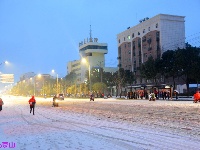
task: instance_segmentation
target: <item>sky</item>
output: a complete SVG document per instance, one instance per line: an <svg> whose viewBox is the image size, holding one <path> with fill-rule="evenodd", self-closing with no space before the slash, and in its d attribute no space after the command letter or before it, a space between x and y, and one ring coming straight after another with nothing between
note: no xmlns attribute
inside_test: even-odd
<svg viewBox="0 0 200 150"><path fill-rule="evenodd" d="M9 61L11 65L0 65L0 72L14 74L15 78L15 82L19 81L21 75L28 72L33 72L37 74L42 73L50 73L53 68L59 77L64 77L67 73L67 62L79 59L78 43L89 37L90 25L92 29L92 38L99 38L98 42L108 44L108 53L105 57L106 63L106 67L117 67L117 35L128 28L139 24L139 20L147 17L151 18L159 14L167 14L185 16L185 32L186 40L193 46L200 46L200 27L199 29L200 21L199 14L200 0L194 0L190 1L186 0L132 0L0 0L0 62Z"/></svg>

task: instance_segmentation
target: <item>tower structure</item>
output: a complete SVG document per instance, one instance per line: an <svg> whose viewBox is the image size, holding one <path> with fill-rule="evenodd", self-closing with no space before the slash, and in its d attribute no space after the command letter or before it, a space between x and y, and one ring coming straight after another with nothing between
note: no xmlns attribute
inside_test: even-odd
<svg viewBox="0 0 200 150"><path fill-rule="evenodd" d="M86 71L95 67L104 68L105 66L105 54L109 53L108 52L108 48L107 43L100 43L98 42L98 38L94 38L92 37L92 33L91 24L90 27L89 38L84 39L83 41L79 42L79 50L80 60L76 60L71 62L68 62L68 67L67 65L68 72L69 74L72 70L73 71L77 74L77 84L83 83L85 81L85 77ZM86 64L83 64L81 60L84 58L86 59Z"/></svg>

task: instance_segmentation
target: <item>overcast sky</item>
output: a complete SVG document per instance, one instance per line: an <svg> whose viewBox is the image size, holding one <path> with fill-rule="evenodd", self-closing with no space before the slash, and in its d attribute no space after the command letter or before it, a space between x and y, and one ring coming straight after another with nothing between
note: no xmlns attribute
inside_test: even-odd
<svg viewBox="0 0 200 150"><path fill-rule="evenodd" d="M200 20L199 16L200 0L149 0L0 0L0 63L6 60L10 62L11 66L1 65L0 68L0 72L5 73L14 73L16 82L19 81L19 77L24 73L28 72L43 73L50 73L53 68L60 77L65 76L67 71L67 62L79 59L78 46L79 43L89 36L90 24L92 27L92 37L99 38L98 42L107 43L108 45L108 53L106 56L106 67L117 67L117 34L127 29L138 24L140 19L147 17L151 18L160 13L167 14L185 16L185 23L186 39L192 46L200 46Z"/></svg>

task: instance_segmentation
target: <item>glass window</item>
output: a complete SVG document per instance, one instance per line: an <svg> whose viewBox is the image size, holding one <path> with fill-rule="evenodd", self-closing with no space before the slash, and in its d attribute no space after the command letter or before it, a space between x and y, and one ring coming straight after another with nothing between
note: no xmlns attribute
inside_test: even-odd
<svg viewBox="0 0 200 150"><path fill-rule="evenodd" d="M156 25L156 28L158 28L158 22Z"/></svg>
<svg viewBox="0 0 200 150"><path fill-rule="evenodd" d="M132 33L132 38L134 38L134 33Z"/></svg>

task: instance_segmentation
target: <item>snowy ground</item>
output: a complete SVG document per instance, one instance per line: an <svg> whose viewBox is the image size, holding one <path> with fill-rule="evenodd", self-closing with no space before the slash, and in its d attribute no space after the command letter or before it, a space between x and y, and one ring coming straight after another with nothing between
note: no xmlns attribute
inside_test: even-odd
<svg viewBox="0 0 200 150"><path fill-rule="evenodd" d="M79 150L158 150L200 150L200 103L194 104L190 101L180 101L176 102L172 101L160 101L152 102L145 100L127 100L105 99L97 99L93 102L89 102L89 100L67 99L64 101L59 103L60 107L55 108L51 107L51 99L45 99L37 98L37 102L35 110L35 116L29 113L28 97L3 97L4 102L3 109L0 113L0 149L39 150L62 150L66 149ZM8 144L2 142L9 142Z"/></svg>

